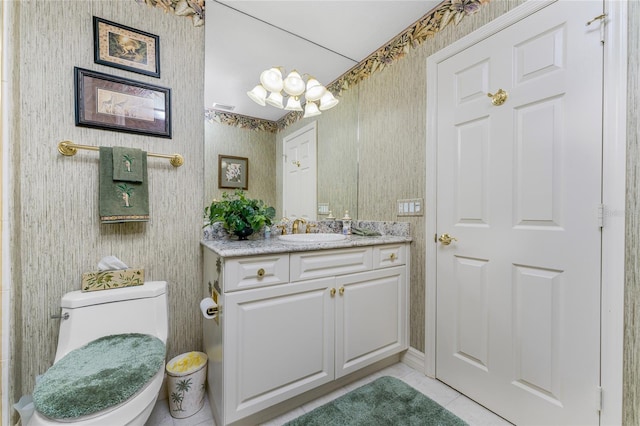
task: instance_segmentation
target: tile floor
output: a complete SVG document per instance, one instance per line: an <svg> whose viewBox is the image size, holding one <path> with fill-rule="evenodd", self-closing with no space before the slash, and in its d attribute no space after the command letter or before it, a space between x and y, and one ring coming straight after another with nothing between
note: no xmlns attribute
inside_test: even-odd
<svg viewBox="0 0 640 426"><path fill-rule="evenodd" d="M439 381L432 379L402 363L397 363L362 379L354 382L331 393L310 402L265 423L261 426L279 426L305 413L379 377L387 375L401 379L414 388L440 404L472 426L510 426L511 424ZM159 400L145 426L214 426L209 404L205 397L205 405L199 412L187 419L173 419L170 414L167 399Z"/></svg>

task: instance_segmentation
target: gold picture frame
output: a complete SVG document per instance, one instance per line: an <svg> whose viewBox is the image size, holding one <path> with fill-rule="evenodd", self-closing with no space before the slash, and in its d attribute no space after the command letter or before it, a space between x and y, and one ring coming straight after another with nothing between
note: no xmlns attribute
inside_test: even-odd
<svg viewBox="0 0 640 426"><path fill-rule="evenodd" d="M94 62L100 64L122 69L158 78L160 77L160 56L159 37L155 35L93 16L94 42Z"/></svg>

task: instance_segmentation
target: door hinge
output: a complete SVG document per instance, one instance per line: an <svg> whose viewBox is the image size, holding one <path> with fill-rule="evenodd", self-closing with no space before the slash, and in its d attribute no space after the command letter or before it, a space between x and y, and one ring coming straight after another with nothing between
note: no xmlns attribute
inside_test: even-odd
<svg viewBox="0 0 640 426"><path fill-rule="evenodd" d="M597 386L596 391L597 391L596 396L596 407L597 411L601 412L602 410L602 403L603 405L602 397L603 399L602 395L603 391L601 386Z"/></svg>
<svg viewBox="0 0 640 426"><path fill-rule="evenodd" d="M599 204L597 208L597 217L598 227L603 228L604 224L604 213L605 207L603 204Z"/></svg>

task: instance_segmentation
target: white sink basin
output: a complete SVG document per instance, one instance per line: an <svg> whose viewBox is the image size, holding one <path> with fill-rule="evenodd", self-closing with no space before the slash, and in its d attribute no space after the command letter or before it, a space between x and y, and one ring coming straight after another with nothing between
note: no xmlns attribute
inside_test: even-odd
<svg viewBox="0 0 640 426"><path fill-rule="evenodd" d="M342 234L328 233L310 233L308 234L292 234L282 235L278 236L279 239L285 241L289 242L310 243L327 242L331 242L338 241L346 239L346 236Z"/></svg>

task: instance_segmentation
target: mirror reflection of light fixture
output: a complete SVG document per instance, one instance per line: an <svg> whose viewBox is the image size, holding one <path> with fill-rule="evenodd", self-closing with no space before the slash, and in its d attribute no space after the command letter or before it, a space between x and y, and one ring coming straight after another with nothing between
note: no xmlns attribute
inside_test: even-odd
<svg viewBox="0 0 640 426"><path fill-rule="evenodd" d="M336 105L339 101L333 96L331 92L327 91L326 92L320 99L320 104L319 109L322 111L327 110L331 108Z"/></svg>
<svg viewBox="0 0 640 426"><path fill-rule="evenodd" d="M311 117L322 114L321 113L319 109L317 105L312 101L307 101L305 105L305 112L303 116L303 118Z"/></svg>
<svg viewBox="0 0 640 426"><path fill-rule="evenodd" d="M300 98L297 96L292 96L288 98L286 106L284 108L285 110L296 111L301 111L303 110L300 102Z"/></svg>
<svg viewBox="0 0 640 426"><path fill-rule="evenodd" d="M267 92L265 88L261 85L256 85L251 91L247 92L248 96L255 102L262 106L266 106L266 100Z"/></svg>
<svg viewBox="0 0 640 426"><path fill-rule="evenodd" d="M308 76L306 81L296 70L291 71L283 80L281 67L273 67L264 71L260 75L260 83L247 93L250 98L261 106L270 105L282 109L293 111L303 111L301 97L305 97L304 118L316 116L338 104L338 100L322 85L314 77Z"/></svg>

